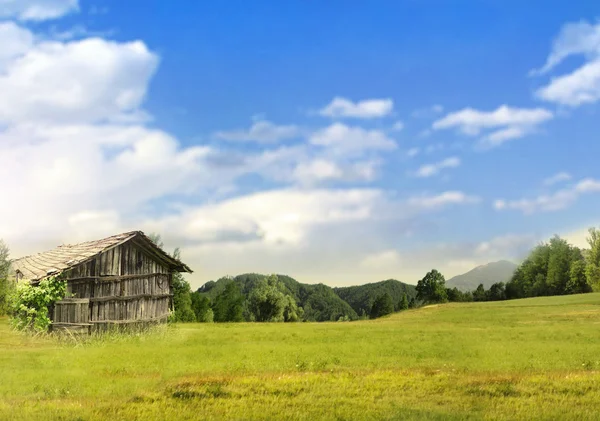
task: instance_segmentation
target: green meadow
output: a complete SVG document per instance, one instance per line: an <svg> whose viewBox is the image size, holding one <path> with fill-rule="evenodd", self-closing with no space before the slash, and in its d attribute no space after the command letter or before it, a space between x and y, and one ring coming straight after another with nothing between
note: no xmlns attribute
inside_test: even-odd
<svg viewBox="0 0 600 421"><path fill-rule="evenodd" d="M373 321L319 323L227 324L181 324L134 336L115 335L76 341L66 338L24 336L11 330L7 319L0 319L0 420L208 420L227 419L274 420L284 419L307 420L465 419L508 420L600 419L600 293L494 302L445 304L406 311Z"/></svg>

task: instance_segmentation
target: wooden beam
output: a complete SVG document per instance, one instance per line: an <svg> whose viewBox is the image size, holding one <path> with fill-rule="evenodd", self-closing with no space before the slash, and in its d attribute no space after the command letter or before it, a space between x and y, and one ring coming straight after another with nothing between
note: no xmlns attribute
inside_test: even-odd
<svg viewBox="0 0 600 421"><path fill-rule="evenodd" d="M122 275L112 276L79 277L75 278L67 279L67 282L77 283L93 281L96 282L116 282L124 280L139 279L156 276L168 277L169 274L163 273L150 273L148 274Z"/></svg>
<svg viewBox="0 0 600 421"><path fill-rule="evenodd" d="M158 322L168 317L168 314L162 316L154 318L145 319L141 319L119 320L110 320L94 321L90 321L90 323L95 324L124 324L139 323Z"/></svg>
<svg viewBox="0 0 600 421"><path fill-rule="evenodd" d="M97 297L88 299L91 302L100 302L113 301L111 300L118 301L126 301L138 299L143 298L151 298L158 299L170 297L173 295L171 294L160 294L156 295L148 294L137 294L139 295L123 296L117 296Z"/></svg>

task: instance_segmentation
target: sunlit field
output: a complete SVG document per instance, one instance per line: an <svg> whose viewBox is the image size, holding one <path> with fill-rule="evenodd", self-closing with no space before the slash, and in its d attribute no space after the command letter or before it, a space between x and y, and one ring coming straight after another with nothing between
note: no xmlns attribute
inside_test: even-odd
<svg viewBox="0 0 600 421"><path fill-rule="evenodd" d="M0 319L0 420L97 420L296 419L300 420L401 419L598 419L600 415L600 293L498 302L441 305L412 310L374 321L326 323L266 324L201 324L179 325L136 336L110 336L85 341L24 336L9 329L8 319Z"/></svg>

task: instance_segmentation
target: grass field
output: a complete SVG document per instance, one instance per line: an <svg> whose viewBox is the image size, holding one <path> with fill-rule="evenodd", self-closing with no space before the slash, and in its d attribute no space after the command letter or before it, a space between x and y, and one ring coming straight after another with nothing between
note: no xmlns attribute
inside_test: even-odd
<svg viewBox="0 0 600 421"><path fill-rule="evenodd" d="M150 334L131 337L111 337L76 345L54 339L25 337L10 330L6 319L0 319L0 420L130 420L271 419L328 420L373 419L523 419L600 419L600 293L488 303L450 304L409 311L380 320L346 323L180 325Z"/></svg>

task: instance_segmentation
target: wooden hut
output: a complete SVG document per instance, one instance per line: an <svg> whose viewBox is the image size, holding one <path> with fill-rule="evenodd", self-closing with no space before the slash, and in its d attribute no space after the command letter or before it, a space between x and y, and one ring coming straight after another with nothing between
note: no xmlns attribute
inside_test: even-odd
<svg viewBox="0 0 600 421"><path fill-rule="evenodd" d="M67 280L67 298L56 303L50 312L53 330L64 329L81 332L100 331L116 325L142 325L165 322L173 305L172 272L192 272L189 267L166 253L141 231L134 231L112 236L101 240L72 245L62 245L53 250L22 258L12 262L16 282L29 282L35 285L45 278L60 275Z"/></svg>

